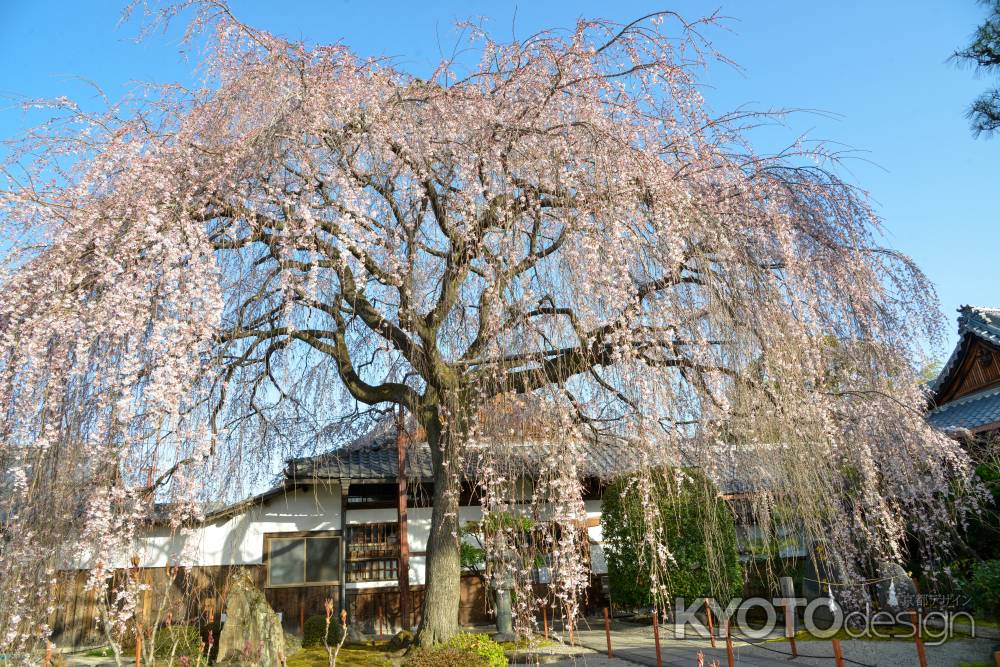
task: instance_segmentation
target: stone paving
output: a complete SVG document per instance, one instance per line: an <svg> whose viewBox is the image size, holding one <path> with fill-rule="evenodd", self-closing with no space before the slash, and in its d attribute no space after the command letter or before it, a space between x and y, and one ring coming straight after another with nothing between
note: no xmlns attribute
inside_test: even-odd
<svg viewBox="0 0 1000 667"><path fill-rule="evenodd" d="M582 629L574 635L577 644L592 649L595 653L550 664L562 667L625 667L631 665L657 666L652 628L616 623L612 633L612 653L616 657L609 659L606 654L606 641L603 628ZM834 667L832 643L823 641L802 641L798 642L800 656L791 660L789 644L782 642L750 643L734 638L734 664L740 667L770 667L796 665L812 667ZM869 665L877 667L918 666L918 659L915 644L907 641L865 641L853 640L841 642L846 667ZM661 658L664 667L684 666L696 667L698 651L704 653L704 667L711 667L714 660L721 667L728 666L724 640L717 640L717 647L713 650L708 639L689 638L677 640L665 627L661 632ZM958 667L964 662L992 662L991 656L995 639L962 639L949 641L939 646L926 646L928 667Z"/></svg>

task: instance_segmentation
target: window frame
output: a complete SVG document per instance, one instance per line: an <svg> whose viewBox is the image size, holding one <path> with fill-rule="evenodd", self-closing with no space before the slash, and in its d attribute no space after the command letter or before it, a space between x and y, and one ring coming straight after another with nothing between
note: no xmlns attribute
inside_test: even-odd
<svg viewBox="0 0 1000 667"><path fill-rule="evenodd" d="M263 537L263 547L262 560L265 570L265 588L301 588L313 586L337 586L342 585L345 555L344 550L344 539L340 530L329 530L325 531L308 531L265 533ZM272 584L271 579L271 541L276 540L300 539L305 540L318 538L327 539L335 538L337 542L338 561L337 580L309 581L305 580L308 569L308 548L304 542L303 546L304 557L303 562L303 581L295 583L282 583Z"/></svg>
<svg viewBox="0 0 1000 667"><path fill-rule="evenodd" d="M374 521L348 525L344 539L344 578L346 583L352 584L380 583L397 581L399 574L398 570L400 550L399 529L398 523L394 521ZM352 558L352 537L360 532L373 533L378 532L380 527L385 527L386 537L390 532L395 535L395 541L377 542L366 541L359 544L368 545L369 554L359 556L358 552L365 551L355 543L355 554ZM395 571L395 576L384 578L352 578L353 573L365 570L363 564L391 563L392 565L374 569L378 571Z"/></svg>

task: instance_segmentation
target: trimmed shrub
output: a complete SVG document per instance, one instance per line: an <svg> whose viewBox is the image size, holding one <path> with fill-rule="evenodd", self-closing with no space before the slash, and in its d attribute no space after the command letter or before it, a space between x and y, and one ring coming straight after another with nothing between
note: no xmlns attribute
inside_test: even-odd
<svg viewBox="0 0 1000 667"><path fill-rule="evenodd" d="M430 649L422 649L411 654L403 663L404 667L489 667L490 663L484 657L456 648L449 648L442 647Z"/></svg>
<svg viewBox="0 0 1000 667"><path fill-rule="evenodd" d="M989 560L977 564L973 569L970 581L966 584L965 589L970 598L974 608L977 613L995 620L1000 620L1000 560Z"/></svg>
<svg viewBox="0 0 1000 667"><path fill-rule="evenodd" d="M173 625L168 627L162 627L157 630L154 642L154 653L156 658L168 658L172 655L177 656L198 656L201 640L200 630L196 627L187 625Z"/></svg>
<svg viewBox="0 0 1000 667"><path fill-rule="evenodd" d="M305 648L324 645L324 632L326 632L326 619L324 615L313 615L306 619L303 626L303 636L302 647ZM331 646L338 644L341 638L342 629L337 619L331 618L328 633L326 637L327 643Z"/></svg>
<svg viewBox="0 0 1000 667"><path fill-rule="evenodd" d="M662 469L653 471L651 496L659 511L660 525L656 530L655 541L669 550L675 560L665 573L669 596L692 600L704 597L714 597L726 600L742 593L743 575L739 557L733 513L709 479L700 471L691 469ZM650 572L651 548L646 539L647 524L636 485L627 477L610 484L603 495L601 524L612 602L627 608L645 608L653 605L652 586Z"/></svg>
<svg viewBox="0 0 1000 667"><path fill-rule="evenodd" d="M455 648L483 658L487 667L506 667L508 660L502 646L485 634L460 633L460 632L443 645L447 648Z"/></svg>

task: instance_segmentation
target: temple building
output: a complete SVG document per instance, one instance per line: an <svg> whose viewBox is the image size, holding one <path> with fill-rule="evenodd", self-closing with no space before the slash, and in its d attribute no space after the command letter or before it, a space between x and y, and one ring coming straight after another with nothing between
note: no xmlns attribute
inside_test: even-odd
<svg viewBox="0 0 1000 667"><path fill-rule="evenodd" d="M964 306L959 309L959 341L936 379L929 384L930 391L928 423L956 436L967 433L981 440L1000 434L1000 309Z"/></svg>

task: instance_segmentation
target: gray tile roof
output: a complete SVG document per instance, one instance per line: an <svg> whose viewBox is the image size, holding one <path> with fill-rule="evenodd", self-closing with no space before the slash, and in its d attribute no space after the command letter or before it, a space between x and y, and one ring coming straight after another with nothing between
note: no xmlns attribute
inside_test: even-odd
<svg viewBox="0 0 1000 667"><path fill-rule="evenodd" d="M317 481L385 482L396 480L398 458L394 432L377 428L379 433L365 435L346 445L320 455L289 460L285 473L290 481L307 483ZM769 458L751 447L715 447L713 452L705 451L704 446L693 442L674 454L645 452L649 465L668 465L701 468L714 480L723 494L747 493L764 489L770 486ZM578 472L581 478L591 478L606 482L625 473L639 469L641 464L639 448L625 439L603 437L586 439L577 444L579 453ZM534 441L515 446L513 467L528 475L540 469L545 458L551 456L554 448L566 445ZM425 442L417 442L409 447L406 463L406 477L428 483L433 477L429 445ZM475 477L479 462L476 445L472 444L466 454L465 477L470 480Z"/></svg>
<svg viewBox="0 0 1000 667"><path fill-rule="evenodd" d="M995 386L968 395L945 404L929 412L927 418L928 422L932 425L942 429L966 429L973 430L983 426L1000 422L1000 387Z"/></svg>
<svg viewBox="0 0 1000 667"><path fill-rule="evenodd" d="M364 480L395 480L398 468L398 457L394 435L387 433L384 437L372 438L365 437L366 443L361 446L355 441L344 447L316 456L289 460L286 475L291 478L301 480L313 479ZM578 444L580 456L579 473L581 477L608 479L638 467L637 455L627 441L608 438L588 440ZM418 442L408 447L406 463L406 477L428 482L433 477L430 450L426 442ZM564 445L537 442L514 446L516 463L526 471L536 470L552 452L552 448ZM479 458L474 444L468 449L465 474L471 478L478 466Z"/></svg>

